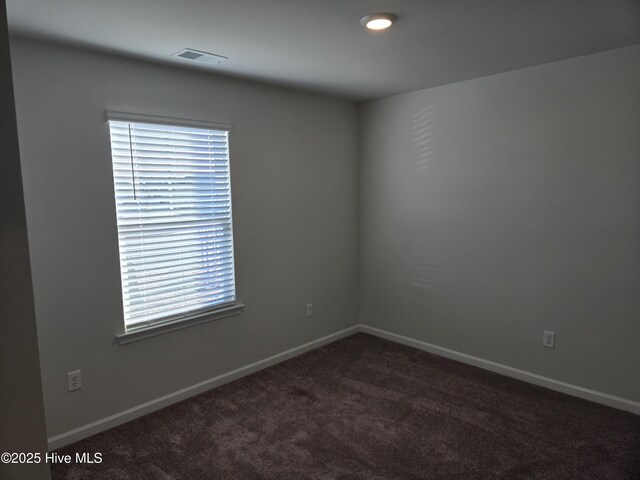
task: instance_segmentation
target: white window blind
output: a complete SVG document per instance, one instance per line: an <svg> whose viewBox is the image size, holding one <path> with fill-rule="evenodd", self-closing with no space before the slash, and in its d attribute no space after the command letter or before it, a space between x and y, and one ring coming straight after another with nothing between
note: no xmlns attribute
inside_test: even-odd
<svg viewBox="0 0 640 480"><path fill-rule="evenodd" d="M109 123L115 192L125 326L129 329L191 316L233 304L236 300L233 246L228 130L125 121L111 119Z"/></svg>

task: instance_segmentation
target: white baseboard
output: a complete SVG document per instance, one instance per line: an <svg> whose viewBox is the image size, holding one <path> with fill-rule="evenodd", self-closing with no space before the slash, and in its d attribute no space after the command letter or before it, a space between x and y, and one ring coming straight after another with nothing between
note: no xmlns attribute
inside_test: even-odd
<svg viewBox="0 0 640 480"><path fill-rule="evenodd" d="M549 378L505 365L469 355L432 344L361 324L359 327L359 331L412 347L454 360L507 376L556 391L636 414L640 415L640 402L634 401Z"/></svg>
<svg viewBox="0 0 640 480"><path fill-rule="evenodd" d="M358 332L361 328L357 325L304 344L264 359L239 368L177 391L77 428L48 438L48 447L50 451L54 450L127 422L185 399L266 368L304 353Z"/></svg>
<svg viewBox="0 0 640 480"><path fill-rule="evenodd" d="M360 324L337 332L220 375L96 421L69 431L48 438L48 450L54 450L137 418L216 387L240 378L356 333L361 332L369 334L468 364L553 390L640 415L640 402L635 401L600 392L539 375L428 343L362 324Z"/></svg>

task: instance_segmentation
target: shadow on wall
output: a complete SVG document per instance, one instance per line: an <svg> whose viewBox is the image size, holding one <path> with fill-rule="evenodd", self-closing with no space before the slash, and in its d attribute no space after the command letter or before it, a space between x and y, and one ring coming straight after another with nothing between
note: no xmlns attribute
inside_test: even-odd
<svg viewBox="0 0 640 480"><path fill-rule="evenodd" d="M424 170L433 165L434 157L433 138L433 110L432 106L428 106L421 109L412 116L412 136L414 148L416 152L416 162L418 170Z"/></svg>
<svg viewBox="0 0 640 480"><path fill-rule="evenodd" d="M443 263L439 257L439 252L443 252L441 243L444 239L443 233L438 224L435 205L429 205L425 195L418 194L419 202L410 207L413 211L406 226L410 231L407 237L411 243L408 247L408 252L410 256L411 284L415 289L437 291L439 287ZM435 166L436 157L433 139L434 135L434 107L430 105L419 110L413 114L411 119L413 148L415 153L415 165L416 171L411 173L414 182L419 183L411 185L418 192L424 192L428 188L429 170Z"/></svg>

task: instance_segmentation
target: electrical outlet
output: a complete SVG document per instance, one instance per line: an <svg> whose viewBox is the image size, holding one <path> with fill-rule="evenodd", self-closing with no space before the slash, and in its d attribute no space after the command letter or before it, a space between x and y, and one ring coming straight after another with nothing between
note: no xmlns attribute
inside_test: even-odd
<svg viewBox="0 0 640 480"><path fill-rule="evenodd" d="M313 303L308 303L306 306L306 317L312 317L314 314L314 307Z"/></svg>
<svg viewBox="0 0 640 480"><path fill-rule="evenodd" d="M70 392L82 388L81 377L81 371L77 369L76 371L68 372L67 375L68 391Z"/></svg>
<svg viewBox="0 0 640 480"><path fill-rule="evenodd" d="M544 331L543 334L543 347L550 348L554 348L555 338L555 333L550 331Z"/></svg>

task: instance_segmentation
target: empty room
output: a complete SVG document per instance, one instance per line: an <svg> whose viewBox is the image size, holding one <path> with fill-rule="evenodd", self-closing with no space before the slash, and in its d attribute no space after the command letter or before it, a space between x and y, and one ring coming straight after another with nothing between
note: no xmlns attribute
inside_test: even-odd
<svg viewBox="0 0 640 480"><path fill-rule="evenodd" d="M183 479L640 480L640 2L636 0L269 0L1 0L0 179L1 184L0 479L179 480Z"/></svg>

